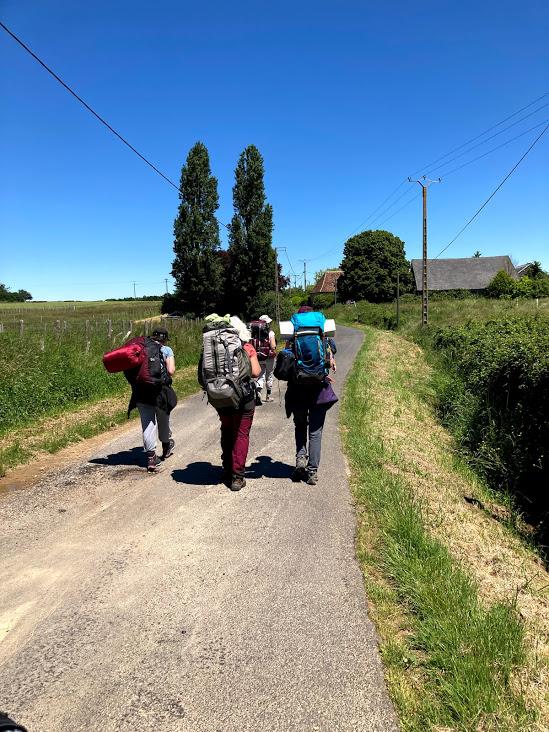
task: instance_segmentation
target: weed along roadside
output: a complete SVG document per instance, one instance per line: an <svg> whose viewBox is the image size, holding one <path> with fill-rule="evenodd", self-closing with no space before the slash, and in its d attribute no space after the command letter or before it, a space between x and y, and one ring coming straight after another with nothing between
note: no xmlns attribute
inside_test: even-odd
<svg viewBox="0 0 549 732"><path fill-rule="evenodd" d="M437 422L432 405L424 396L429 387L429 370L420 347L394 334L365 327L366 339L348 380L341 413L343 441L351 467L351 484L358 511L357 551L364 575L371 615L378 628L389 689L400 715L403 729L418 732L426 730L496 731L517 732L549 729L548 669L549 608L547 604L549 577L539 558L510 529L463 499L465 495L479 494L478 481L454 459L451 438Z"/></svg>

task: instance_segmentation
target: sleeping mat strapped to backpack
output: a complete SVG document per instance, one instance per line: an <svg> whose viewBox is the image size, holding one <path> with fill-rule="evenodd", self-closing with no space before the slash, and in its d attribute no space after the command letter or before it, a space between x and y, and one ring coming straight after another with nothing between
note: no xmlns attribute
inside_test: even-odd
<svg viewBox="0 0 549 732"><path fill-rule="evenodd" d="M158 386L171 383L161 350L161 344L146 335L132 339L119 348L104 354L103 363L107 371L111 373L123 372L130 383L145 384L153 386Z"/></svg>
<svg viewBox="0 0 549 732"><path fill-rule="evenodd" d="M309 312L292 315L291 319L294 329L295 379L295 383L321 383L329 372L329 358L324 330L325 316L319 312Z"/></svg>

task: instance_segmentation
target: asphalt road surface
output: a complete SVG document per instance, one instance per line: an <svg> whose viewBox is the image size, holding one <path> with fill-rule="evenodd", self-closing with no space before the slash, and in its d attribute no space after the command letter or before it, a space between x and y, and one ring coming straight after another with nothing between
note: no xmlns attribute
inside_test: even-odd
<svg viewBox="0 0 549 732"><path fill-rule="evenodd" d="M220 483L219 418L198 395L187 400L172 414L176 452L157 476L144 472L139 428L106 442L89 461L50 475L37 484L0 496L0 705L32 732L152 732L396 731L398 727L385 687L375 632L367 615L367 601L354 552L355 519L337 427L338 407L330 409L325 429L319 485L313 487L289 481L294 461L293 428L280 405L275 381L276 402L257 409L252 432L246 488L233 494ZM338 328L338 391L361 343L360 332Z"/></svg>

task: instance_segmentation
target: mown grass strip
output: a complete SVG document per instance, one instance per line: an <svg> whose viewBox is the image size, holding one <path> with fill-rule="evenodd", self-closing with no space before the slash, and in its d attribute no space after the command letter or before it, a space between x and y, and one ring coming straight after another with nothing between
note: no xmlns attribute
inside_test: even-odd
<svg viewBox="0 0 549 732"><path fill-rule="evenodd" d="M527 709L514 684L513 675L525 662L524 628L512 603L496 603L487 608L480 600L476 584L460 564L453 559L444 545L427 532L420 504L400 476L386 468L391 462L385 446L376 431L376 420L383 419L372 406L372 390L376 388L370 367L375 356L376 335L368 329L366 340L347 383L342 410L345 446L352 468L352 484L360 515L358 549L373 610L372 614L380 634L389 687L400 713L403 729L412 731L439 730L521 732L533 728L535 713Z"/></svg>

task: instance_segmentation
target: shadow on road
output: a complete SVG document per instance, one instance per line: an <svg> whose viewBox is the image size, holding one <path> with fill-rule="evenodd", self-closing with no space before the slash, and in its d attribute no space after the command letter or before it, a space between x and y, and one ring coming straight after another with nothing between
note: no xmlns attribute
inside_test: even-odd
<svg viewBox="0 0 549 732"><path fill-rule="evenodd" d="M263 477L272 478L290 478L294 470L294 466L276 460L274 461L270 456L262 455L257 457L250 467L246 471L246 478L255 479Z"/></svg>
<svg viewBox="0 0 549 732"><path fill-rule="evenodd" d="M222 471L220 466L215 466L209 462L200 461L189 463L184 469L176 469L172 471L172 477L175 482L191 485L199 485L203 486L210 485L216 485L222 482Z"/></svg>
<svg viewBox="0 0 549 732"><path fill-rule="evenodd" d="M129 450L111 454L105 457L90 459L89 463L101 465L116 466L128 465L133 466L137 465L141 466L146 464L143 449L142 447L136 447Z"/></svg>

